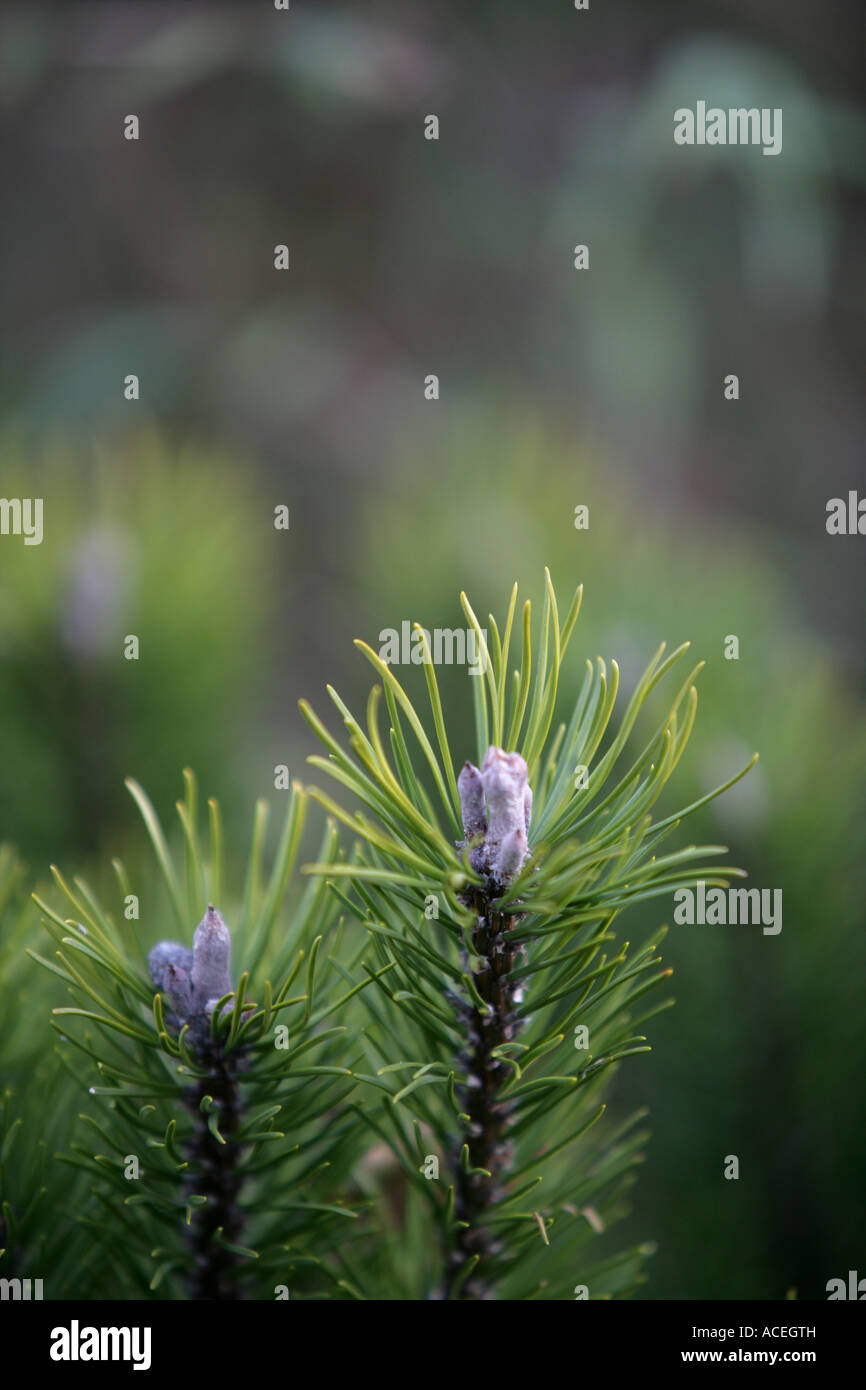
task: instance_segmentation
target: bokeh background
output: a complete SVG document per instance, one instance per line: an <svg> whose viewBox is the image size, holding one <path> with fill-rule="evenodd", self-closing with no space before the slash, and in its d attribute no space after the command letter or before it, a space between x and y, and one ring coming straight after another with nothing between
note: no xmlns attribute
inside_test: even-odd
<svg viewBox="0 0 866 1390"><path fill-rule="evenodd" d="M302 695L324 710L326 681L357 705L369 679L350 642L416 618L428 627L461 625L457 594L466 588L477 611L502 613L513 581L537 598L547 564L563 599L586 584L565 695L576 693L586 655L617 658L627 694L658 642L688 640L706 661L696 733L672 795L688 802L761 751L759 767L688 834L726 843L755 886L784 890L784 930L672 926L667 946L678 1006L652 1023L653 1053L620 1073L618 1103L650 1105L653 1132L628 1234L659 1241L645 1297L823 1298L827 1280L864 1267L866 870L863 537L826 535L826 500L866 486L863 464L864 116L856 4L632 2L576 13L565 0L293 4L288 16L263 3L30 3L0 15L0 493L45 498L44 544L0 537L0 837L18 848L34 884L52 862L93 872L139 840L123 777L137 776L167 817L187 763L223 802L231 837L282 762L301 778L312 740L296 709ZM674 147L673 110L697 102L784 108L784 153ZM471 697L464 673L443 669L455 749L470 748ZM633 914L636 937L673 909ZM291 271L274 270L274 244L290 245ZM140 636L140 661L123 660L125 634ZM590 270L573 270L575 244L590 246ZM140 376L141 400L123 399L126 374ZM738 373L740 401L724 400L723 378ZM140 141L122 139L128 113L140 116ZM423 139L425 115L440 117L439 142ZM740 1156L740 1180L722 1178L727 1154ZM290 531L273 528L277 504L291 508ZM440 376L440 400L424 399L427 374ZM740 637L739 661L722 658L729 634ZM589 530L574 530L576 505L589 506Z"/></svg>

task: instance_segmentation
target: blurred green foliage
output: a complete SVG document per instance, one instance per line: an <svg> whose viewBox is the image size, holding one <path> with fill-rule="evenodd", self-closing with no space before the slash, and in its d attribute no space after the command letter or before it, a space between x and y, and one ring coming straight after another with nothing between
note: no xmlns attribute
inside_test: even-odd
<svg viewBox="0 0 866 1390"><path fill-rule="evenodd" d="M154 433L102 446L87 456L56 445L38 459L3 442L3 495L43 498L44 536L41 545L26 546L22 537L4 536L0 574L0 766L0 820L32 863L99 845L124 806L122 783L126 775L145 775L159 805L174 797L179 767L195 762L216 795L232 791L240 765L238 742L258 691L257 635L265 618L262 537L274 532L272 513L250 496L237 473L219 458L186 447L173 452ZM139 660L125 659L125 638L138 637Z"/></svg>

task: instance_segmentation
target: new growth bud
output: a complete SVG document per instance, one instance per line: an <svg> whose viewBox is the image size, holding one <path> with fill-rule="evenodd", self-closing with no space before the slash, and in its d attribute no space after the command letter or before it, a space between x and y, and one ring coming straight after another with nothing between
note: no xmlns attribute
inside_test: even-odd
<svg viewBox="0 0 866 1390"><path fill-rule="evenodd" d="M458 792L460 797L464 834L468 840L485 834L487 830L487 818L484 799L484 791L481 772L467 760L458 778Z"/></svg>
<svg viewBox="0 0 866 1390"><path fill-rule="evenodd" d="M512 831L504 838L500 847L496 868L496 876L500 882L507 883L517 876L528 852L528 845L525 832L521 826Z"/></svg>
<svg viewBox="0 0 866 1390"><path fill-rule="evenodd" d="M180 1023L188 1023L192 1032L204 1037L209 1028L210 1016L219 999L233 990L229 969L231 945L230 933L219 913L209 904L206 914L195 930L192 951L177 942L161 941L148 954L148 966L155 985L167 995L173 1011Z"/></svg>
<svg viewBox="0 0 866 1390"><path fill-rule="evenodd" d="M527 836L531 817L532 793L527 781L528 771L524 759L517 753L508 753L492 745L487 750L480 770L467 761L458 779L465 843L484 838L469 851L471 866L501 885L509 883L517 876L529 852Z"/></svg>
<svg viewBox="0 0 866 1390"><path fill-rule="evenodd" d="M192 970L193 960L193 952L179 943L168 941L161 941L148 954L148 965L152 979L159 989L165 989L166 976L169 967L189 974Z"/></svg>
<svg viewBox="0 0 866 1390"><path fill-rule="evenodd" d="M231 939L228 929L218 912L209 904L205 917L195 930L193 941L193 963L191 975L194 1000L197 1008L203 1008L210 999L218 999L232 990L229 970Z"/></svg>
<svg viewBox="0 0 866 1390"><path fill-rule="evenodd" d="M176 1015L180 1018L187 1018L193 1010L192 999L192 984L188 971L184 968L170 963L166 970L163 988Z"/></svg>

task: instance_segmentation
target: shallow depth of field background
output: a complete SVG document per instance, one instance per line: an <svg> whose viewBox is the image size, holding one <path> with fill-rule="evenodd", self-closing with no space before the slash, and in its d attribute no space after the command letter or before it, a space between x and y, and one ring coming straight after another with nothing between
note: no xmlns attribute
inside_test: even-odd
<svg viewBox="0 0 866 1390"><path fill-rule="evenodd" d="M142 842L122 778L138 776L167 817L188 763L240 828L281 762L302 778L312 738L296 711L303 695L331 718L326 681L358 706L371 680L351 641L416 618L430 628L462 625L457 595L465 587L479 613L503 613L513 579L535 599L548 564L564 604L582 580L585 606L570 650L566 697L576 692L586 656L616 657L627 695L658 642L689 639L706 664L694 739L664 808L695 798L760 750L759 769L684 835L726 843L755 886L784 890L784 930L672 926L666 948L678 1006L650 1024L654 1052L621 1069L618 1106L650 1105L653 1134L625 1240L657 1239L646 1295L660 1298L823 1297L827 1279L866 1269L864 1050L866 738L862 537L827 537L826 500L866 486L863 464L864 121L852 6L787 3L627 3L578 14L562 2L298 4L282 16L264 4L8 4L0 20L0 322L0 494L45 497L43 546L0 538L0 837L18 846L36 883L51 862L91 871ZM784 150L676 148L672 138L674 108L697 102L784 108ZM469 678L443 669L456 756L471 753ZM663 901L618 928L633 937L673 912ZM273 270L274 244L291 246L291 272ZM124 634L140 636L140 662L122 660ZM142 401L123 400L123 377L140 375ZM590 271L573 271L574 244L590 245ZM140 142L122 139L124 115L141 117ZM292 509L288 535L271 525L276 503ZM723 376L739 374L741 400L723 400ZM439 143L422 139L425 114L440 116ZM439 374L441 400L424 401L426 374ZM726 635L740 636L740 661L722 659ZM722 1179L727 1154L740 1156L740 1181ZM573 529L576 504L590 506L590 530Z"/></svg>

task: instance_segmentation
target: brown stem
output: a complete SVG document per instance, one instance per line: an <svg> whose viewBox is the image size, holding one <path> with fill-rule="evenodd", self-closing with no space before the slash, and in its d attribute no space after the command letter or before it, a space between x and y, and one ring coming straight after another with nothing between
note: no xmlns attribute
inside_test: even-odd
<svg viewBox="0 0 866 1390"><path fill-rule="evenodd" d="M187 1182L187 1190L206 1196L206 1204L193 1209L189 1236L193 1258L189 1281L189 1297L196 1300L232 1300L239 1297L235 1272L237 1258L214 1238L221 1228L221 1239L236 1244L242 1234L243 1219L238 1200L243 1179L237 1168L241 1150L232 1140L240 1125L241 1099L237 1078L237 1059L226 1055L219 1045L210 1040L198 1050L209 1074L199 1080L190 1098L190 1107L197 1118L188 1151L191 1172ZM206 1095L213 1098L217 1129L227 1142L221 1144L208 1126L209 1115L201 1111L201 1101Z"/></svg>
<svg viewBox="0 0 866 1390"><path fill-rule="evenodd" d="M476 989L486 1008L470 1003L461 1004L467 1032L467 1046L461 1059L465 1065L466 1083L458 1092L462 1109L469 1115L468 1134L469 1163L467 1172L457 1155L455 1165L455 1219L468 1225L458 1226L448 1264L444 1297L483 1301L492 1297L488 1276L489 1263L502 1247L483 1215L502 1195L502 1173L509 1165L513 1149L508 1137L513 1105L501 1097L501 1088L513 1071L493 1051L514 1039L521 1024L515 1014L520 983L511 976L519 948L510 943L505 933L514 925L514 918L497 913L495 902L484 892L475 894L470 904L477 915L471 940L477 959L467 962ZM480 1257L470 1276L463 1278L467 1260Z"/></svg>

